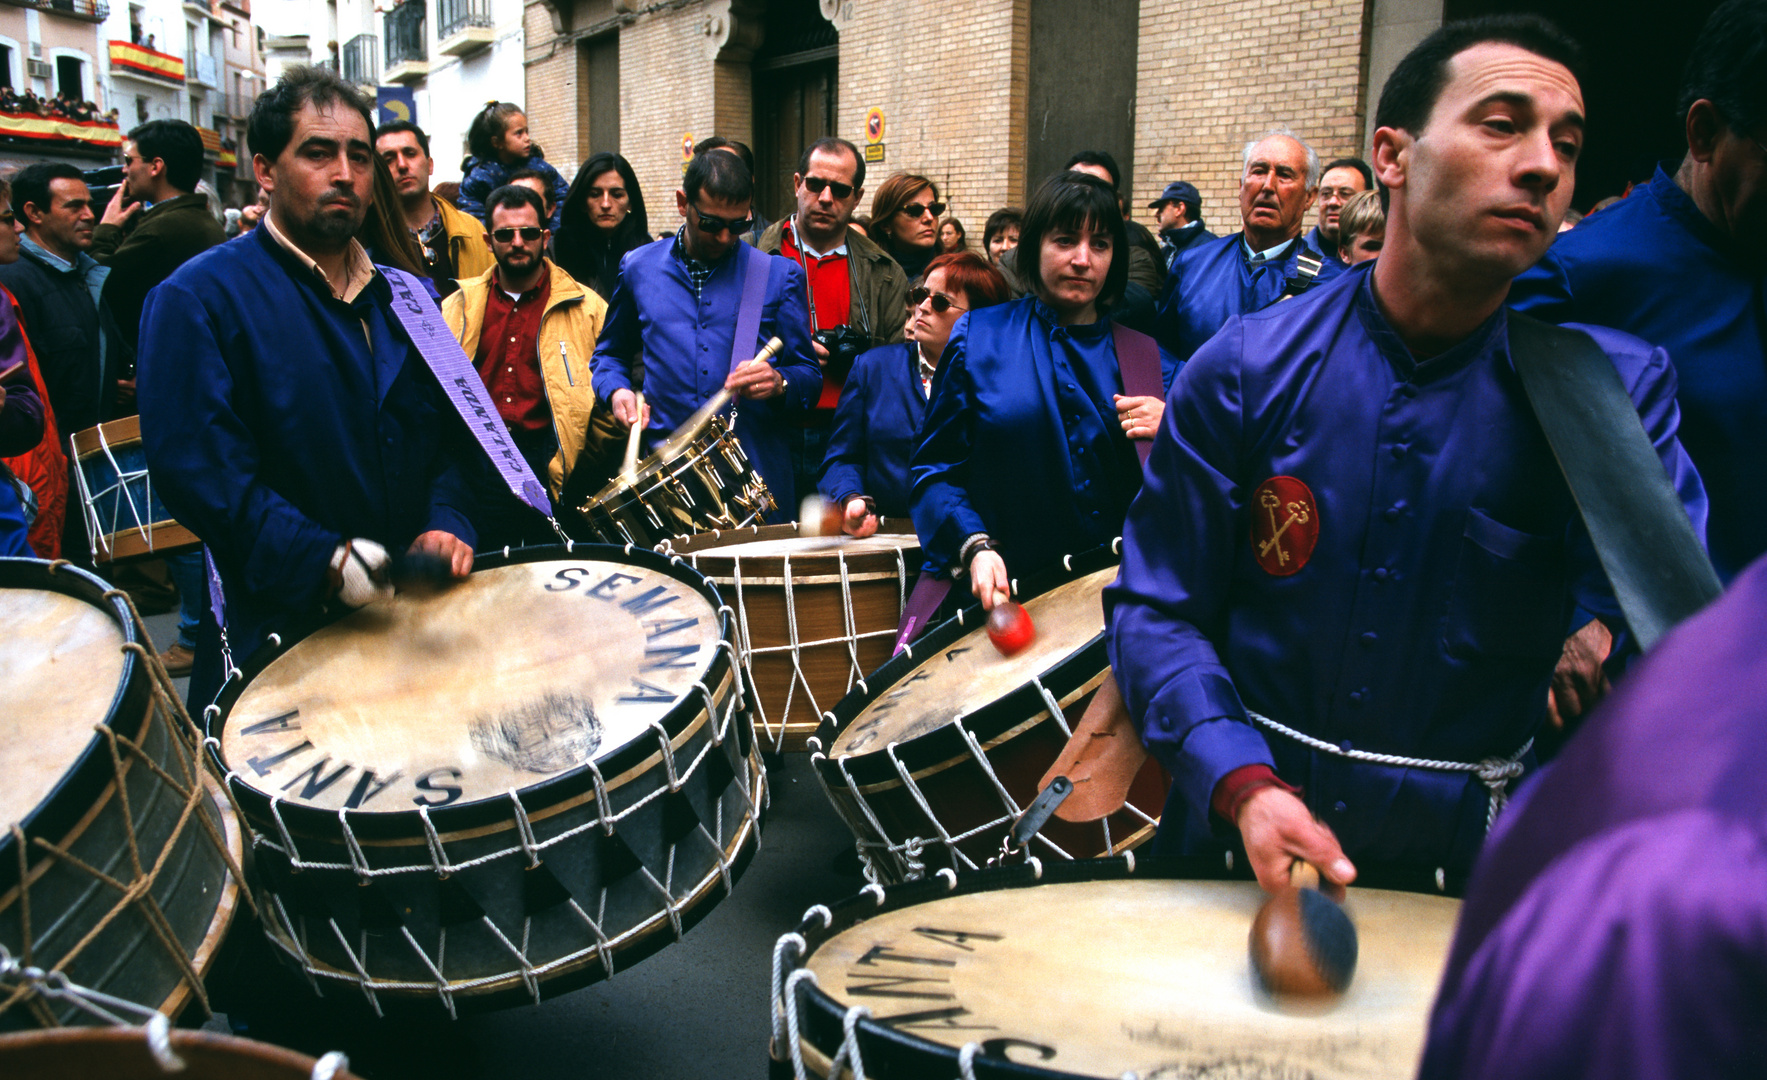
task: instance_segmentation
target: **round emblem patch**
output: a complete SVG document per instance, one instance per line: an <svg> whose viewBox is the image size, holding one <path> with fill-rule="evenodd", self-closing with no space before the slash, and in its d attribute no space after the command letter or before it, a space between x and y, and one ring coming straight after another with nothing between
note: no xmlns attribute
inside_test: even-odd
<svg viewBox="0 0 1767 1080"><path fill-rule="evenodd" d="M1287 576L1298 572L1308 561L1315 548L1319 532L1318 509L1313 493L1301 480L1288 476L1276 476L1267 480L1257 488L1251 503L1253 554L1262 569L1273 576Z"/></svg>

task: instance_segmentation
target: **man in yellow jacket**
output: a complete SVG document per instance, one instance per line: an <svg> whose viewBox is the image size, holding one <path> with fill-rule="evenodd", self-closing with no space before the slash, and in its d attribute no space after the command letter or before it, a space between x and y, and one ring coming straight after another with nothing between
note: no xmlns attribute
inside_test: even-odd
<svg viewBox="0 0 1767 1080"><path fill-rule="evenodd" d="M400 212L423 253L426 271L443 297L451 294L461 281L478 276L493 268L493 259L484 237L483 224L432 191L429 183L434 169L427 133L410 121L393 121L379 127L374 133L376 152L387 162L400 198Z"/></svg>
<svg viewBox="0 0 1767 1080"><path fill-rule="evenodd" d="M582 468L610 477L618 468L625 433L606 407L599 408L590 383L590 360L605 317L606 304L596 293L583 287L544 255L550 235L541 199L528 187L508 184L487 196L485 234L496 265L478 276L460 281L460 289L443 300L443 316L476 368L520 452L556 502L571 472ZM531 520L510 509L507 521L495 522L480 546L492 547L521 540L539 541L550 533L534 514Z"/></svg>

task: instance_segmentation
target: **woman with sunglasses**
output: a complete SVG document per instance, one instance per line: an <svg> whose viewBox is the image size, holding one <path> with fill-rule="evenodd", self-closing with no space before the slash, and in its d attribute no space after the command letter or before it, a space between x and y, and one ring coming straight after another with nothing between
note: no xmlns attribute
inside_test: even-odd
<svg viewBox="0 0 1767 1080"><path fill-rule="evenodd" d="M947 205L940 200L937 186L927 177L906 173L898 173L888 178L877 190L872 206L870 233L873 240L900 264L910 281L921 276L929 263L937 254L939 220Z"/></svg>
<svg viewBox="0 0 1767 1080"><path fill-rule="evenodd" d="M839 397L819 491L844 511L843 530L860 538L877 532L880 517L909 517L910 510L909 461L915 447L936 371L953 327L965 313L1005 302L1010 294L1001 273L972 252L943 254L930 262L924 280L908 292L907 342L869 350L856 360Z"/></svg>
<svg viewBox="0 0 1767 1080"><path fill-rule="evenodd" d="M1163 386L1169 387L1179 364L1142 334L1116 327L1109 312L1123 294L1127 277L1127 233L1111 185L1070 171L1053 177L1036 192L1026 210L1016 264L1030 292L1020 300L964 315L951 332L912 464L912 516L930 562L968 580L971 592L988 610L1009 596L1009 575L1022 579L1118 536L1142 480L1141 462L1132 440L1151 440L1163 414L1163 398L1124 396L1124 366L1149 370L1156 355ZM1131 353L1120 359L1119 342Z"/></svg>
<svg viewBox="0 0 1767 1080"><path fill-rule="evenodd" d="M622 155L606 151L593 155L578 172L569 189L561 214L562 224L553 241L553 260L579 283L593 290L604 300L610 300L622 257L629 251L650 242L648 219L642 193L631 165Z"/></svg>

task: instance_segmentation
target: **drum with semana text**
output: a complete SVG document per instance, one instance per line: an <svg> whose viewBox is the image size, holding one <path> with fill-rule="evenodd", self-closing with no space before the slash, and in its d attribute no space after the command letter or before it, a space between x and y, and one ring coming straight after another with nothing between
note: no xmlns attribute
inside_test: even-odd
<svg viewBox="0 0 1767 1080"><path fill-rule="evenodd" d="M249 825L272 941L323 990L355 988L376 1011L479 1008L529 1002L608 976L677 939L730 889L756 848L764 781L749 728L729 609L691 567L648 551L581 546L536 548L481 559L470 578L438 592L399 595L349 614L294 643L273 642L224 687L211 721L211 745Z"/></svg>
<svg viewBox="0 0 1767 1080"><path fill-rule="evenodd" d="M94 576L64 563L4 558L0 566L0 822L0 1030L106 1022L61 993L69 980L106 997L173 1016L194 1000L206 1014L204 979L236 911L242 848L237 822L218 785L204 768L199 736L128 600Z"/></svg>
<svg viewBox="0 0 1767 1080"><path fill-rule="evenodd" d="M1277 1078L1368 1080L1414 1076L1424 1044L1429 1013L1452 939L1460 901L1426 893L1434 882L1396 878L1350 889L1343 908L1359 928L1360 949L1355 978L1343 996L1322 1008L1298 1009L1275 1002L1261 991L1248 960L1249 927L1266 896L1253 880L1233 880L1215 858L1133 858L1037 863L878 889L829 908L815 908L775 947L773 1054L799 1077L834 1076L858 1062L869 1076Z"/></svg>
<svg viewBox="0 0 1767 1080"><path fill-rule="evenodd" d="M921 548L910 521L886 521L883 528L868 538L805 536L797 523L698 534L670 541L663 549L680 555L711 579L738 614L740 654L756 691L755 726L764 751L802 751L821 722L821 717L863 677L889 660L908 592L921 563Z"/></svg>
<svg viewBox="0 0 1767 1080"><path fill-rule="evenodd" d="M1105 652L1102 589L1117 577L1117 555L1109 547L1068 559L1055 572L1028 584L1023 602L1036 627L1036 638L1024 650L1006 658L989 641L979 605L936 628L866 678L832 710L812 743L812 761L830 799L855 834L859 852L875 878L885 881L913 880L940 866L972 870L999 853L1011 824L1038 794L1040 780L1065 747L1073 726L1110 672ZM1125 807L1096 822L1049 821L1034 839L1034 853L1047 857L1078 858L1116 854L1152 839L1168 786L1163 770L1150 758L1133 780Z"/></svg>

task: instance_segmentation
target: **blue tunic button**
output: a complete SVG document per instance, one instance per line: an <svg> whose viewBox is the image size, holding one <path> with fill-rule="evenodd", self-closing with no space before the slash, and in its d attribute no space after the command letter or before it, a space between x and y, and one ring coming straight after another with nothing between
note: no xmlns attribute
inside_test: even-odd
<svg viewBox="0 0 1767 1080"><path fill-rule="evenodd" d="M1348 698L1351 704L1358 706L1363 702L1365 695L1365 691L1361 690L1349 692Z"/></svg>
<svg viewBox="0 0 1767 1080"><path fill-rule="evenodd" d="M1349 740L1342 740L1339 745L1339 749L1348 754L1353 748L1353 743Z"/></svg>
<svg viewBox="0 0 1767 1080"><path fill-rule="evenodd" d="M1375 581L1384 583L1389 578L1389 572L1385 567L1375 568L1372 572L1372 576Z"/></svg>
<svg viewBox="0 0 1767 1080"><path fill-rule="evenodd" d="M1347 804L1343 801L1339 800L1334 805L1334 811L1341 813L1345 812L1347 809Z"/></svg>
<svg viewBox="0 0 1767 1080"><path fill-rule="evenodd" d="M1364 648L1372 648L1378 640L1378 635L1371 631L1362 633L1359 639Z"/></svg>
<svg viewBox="0 0 1767 1080"><path fill-rule="evenodd" d="M1391 454L1394 459L1403 459L1408 451L1408 446L1405 444L1395 444L1391 449Z"/></svg>

